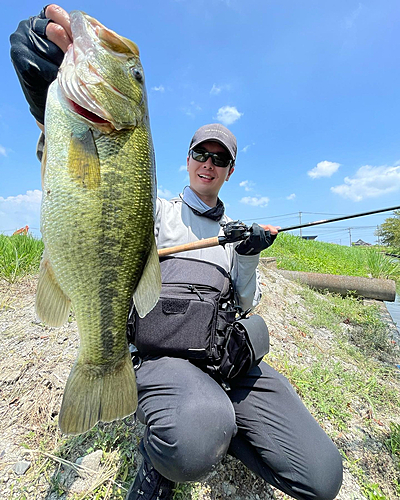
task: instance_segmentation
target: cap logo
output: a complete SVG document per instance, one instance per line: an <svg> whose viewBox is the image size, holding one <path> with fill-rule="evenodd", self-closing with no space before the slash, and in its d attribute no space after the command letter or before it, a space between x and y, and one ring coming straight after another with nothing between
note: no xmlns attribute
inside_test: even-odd
<svg viewBox="0 0 400 500"><path fill-rule="evenodd" d="M215 132L225 135L227 138L228 136L228 134L221 130L217 129L205 129L205 132Z"/></svg>

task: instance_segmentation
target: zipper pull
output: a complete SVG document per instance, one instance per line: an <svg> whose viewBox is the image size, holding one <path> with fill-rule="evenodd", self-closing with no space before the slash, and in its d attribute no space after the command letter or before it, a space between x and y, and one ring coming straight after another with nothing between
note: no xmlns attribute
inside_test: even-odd
<svg viewBox="0 0 400 500"><path fill-rule="evenodd" d="M204 301L204 298L199 291L194 285L188 285L189 290L192 292L196 293L200 300L203 301Z"/></svg>

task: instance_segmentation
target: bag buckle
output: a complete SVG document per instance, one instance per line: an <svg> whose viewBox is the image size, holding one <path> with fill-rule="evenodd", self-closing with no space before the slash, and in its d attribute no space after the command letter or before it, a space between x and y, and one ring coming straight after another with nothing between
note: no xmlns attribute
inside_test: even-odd
<svg viewBox="0 0 400 500"><path fill-rule="evenodd" d="M141 366L143 361L139 354L138 350L137 349L133 344L129 344L129 349L131 356L131 358L133 365L134 370L138 370Z"/></svg>
<svg viewBox="0 0 400 500"><path fill-rule="evenodd" d="M222 379L221 380L221 384L222 388L226 391L224 392L229 392L231 389L231 385L230 387L229 383Z"/></svg>

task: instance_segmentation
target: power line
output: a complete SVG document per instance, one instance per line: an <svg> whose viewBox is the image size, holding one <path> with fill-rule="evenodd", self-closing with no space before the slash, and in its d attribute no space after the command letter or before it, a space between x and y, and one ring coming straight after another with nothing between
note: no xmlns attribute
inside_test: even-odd
<svg viewBox="0 0 400 500"><path fill-rule="evenodd" d="M335 215L340 216L345 215L347 214L341 213L330 213L312 212L305 212L304 210L303 214L322 215ZM368 216L382 217L382 214L371 214ZM388 215L392 215L395 213L393 212L387 212Z"/></svg>
<svg viewBox="0 0 400 500"><path fill-rule="evenodd" d="M340 216L343 215L347 215L344 213L329 213L313 212L305 212L305 211L301 213L305 214L320 215L336 215Z"/></svg>
<svg viewBox="0 0 400 500"><path fill-rule="evenodd" d="M376 225L372 225L370 226L352 226L352 228L357 229L367 229L376 228ZM333 228L338 230L343 229L347 230L350 227L348 226L334 226L332 225ZM330 228L328 227L322 227L318 229L319 231L322 230L330 230Z"/></svg>
<svg viewBox="0 0 400 500"><path fill-rule="evenodd" d="M253 219L254 218L248 219L242 219L242 222L248 221L263 220L270 219L281 218L289 216L294 215L298 216L298 212L294 212L294 213L285 214L273 216L269 216L261 217Z"/></svg>

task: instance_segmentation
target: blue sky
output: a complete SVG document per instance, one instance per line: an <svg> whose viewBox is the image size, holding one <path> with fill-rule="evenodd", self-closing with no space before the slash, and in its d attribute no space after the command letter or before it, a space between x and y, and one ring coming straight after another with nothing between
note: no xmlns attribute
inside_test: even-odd
<svg viewBox="0 0 400 500"><path fill-rule="evenodd" d="M136 42L139 46L146 77L152 131L156 154L159 194L167 198L178 194L188 181L185 165L188 145L195 130L201 125L218 121L228 126L237 137L239 150L235 172L220 194L229 214L234 219L289 226L299 221L299 211L303 222L400 205L399 37L400 4L398 0L365 1L341 0L273 0L161 0L104 2L86 0L78 2L66 1L61 4L66 10L82 9L110 28ZM27 224L39 236L40 190L40 166L34 155L39 130L29 112L10 61L8 36L14 31L20 20L40 11L43 2L32 1L2 2L0 52L2 75L0 86L0 231L7 234ZM365 217L305 230L302 234L318 234L318 239L349 245L349 238L375 242L374 229L387 215Z"/></svg>

